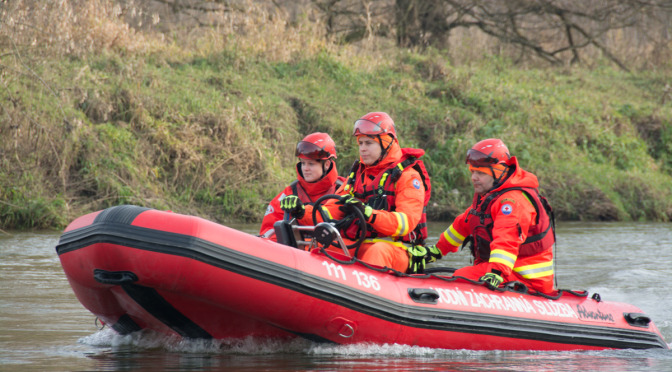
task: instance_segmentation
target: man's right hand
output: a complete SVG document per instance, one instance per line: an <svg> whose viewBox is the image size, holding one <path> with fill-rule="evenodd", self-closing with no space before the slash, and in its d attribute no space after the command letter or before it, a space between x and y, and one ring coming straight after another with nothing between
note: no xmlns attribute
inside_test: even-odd
<svg viewBox="0 0 672 372"><path fill-rule="evenodd" d="M280 200L280 208L284 211L289 213L293 217L300 219L305 215L305 208L303 204L299 198L295 195L289 195Z"/></svg>
<svg viewBox="0 0 672 372"><path fill-rule="evenodd" d="M345 194L335 203L343 205L338 209L345 213L350 213L354 209L359 209L364 216L367 222L370 221L373 213L372 207L366 205L362 202L350 194Z"/></svg>
<svg viewBox="0 0 672 372"><path fill-rule="evenodd" d="M419 273L424 273L425 268L426 264L434 262L442 257L440 250L434 245L427 246L415 245L407 249L407 252L409 256L409 265L408 272L412 274Z"/></svg>
<svg viewBox="0 0 672 372"><path fill-rule="evenodd" d="M503 278L498 274L493 272L489 272L482 276L479 280L485 283L489 289L497 289L502 282L503 282Z"/></svg>

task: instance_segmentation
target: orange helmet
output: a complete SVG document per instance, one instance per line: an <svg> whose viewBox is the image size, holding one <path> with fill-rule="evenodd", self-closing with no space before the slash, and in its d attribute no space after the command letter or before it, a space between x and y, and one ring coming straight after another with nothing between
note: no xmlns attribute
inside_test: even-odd
<svg viewBox="0 0 672 372"><path fill-rule="evenodd" d="M363 116L354 123L353 136L364 135L378 135L387 134L396 139L396 134L395 125L389 114L382 112L372 112Z"/></svg>
<svg viewBox="0 0 672 372"><path fill-rule="evenodd" d="M506 165L506 163L511 157L508 149L504 143L499 139L493 139L495 138L483 140L477 143L467 152L466 163L474 167L489 167L496 164L502 164Z"/></svg>
<svg viewBox="0 0 672 372"><path fill-rule="evenodd" d="M337 158L335 146L334 142L328 134L319 132L318 132L307 135L297 145L295 155L300 158L316 160L325 160L333 158Z"/></svg>

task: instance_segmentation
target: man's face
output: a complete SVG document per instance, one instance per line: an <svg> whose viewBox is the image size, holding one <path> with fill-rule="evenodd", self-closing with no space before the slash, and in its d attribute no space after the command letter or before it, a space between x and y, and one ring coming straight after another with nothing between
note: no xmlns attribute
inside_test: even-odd
<svg viewBox="0 0 672 372"><path fill-rule="evenodd" d="M478 194L483 195L492 189L495 180L492 174L482 172L475 170L471 170L471 180L474 188L474 192Z"/></svg>
<svg viewBox="0 0 672 372"><path fill-rule="evenodd" d="M376 162L380 157L382 150L380 144L375 140L369 137L365 136L359 136L358 139L359 150L359 154L364 164L370 165Z"/></svg>

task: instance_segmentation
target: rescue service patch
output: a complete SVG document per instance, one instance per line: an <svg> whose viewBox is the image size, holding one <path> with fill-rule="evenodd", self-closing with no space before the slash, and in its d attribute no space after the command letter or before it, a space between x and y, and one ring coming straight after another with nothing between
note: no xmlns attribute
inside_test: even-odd
<svg viewBox="0 0 672 372"><path fill-rule="evenodd" d="M269 204L265 213L265 215L271 214L274 213L274 207Z"/></svg>
<svg viewBox="0 0 672 372"><path fill-rule="evenodd" d="M508 202L512 204L514 204L517 202L513 199L507 198L505 198L501 200L500 203L504 203Z"/></svg>
<svg viewBox="0 0 672 372"><path fill-rule="evenodd" d="M419 180L417 179L413 179L412 182L413 187L416 189L420 189L421 184Z"/></svg>
<svg viewBox="0 0 672 372"><path fill-rule="evenodd" d="M501 210L502 214L507 215L511 214L513 211L513 206L510 204L504 204L503 206L502 204Z"/></svg>

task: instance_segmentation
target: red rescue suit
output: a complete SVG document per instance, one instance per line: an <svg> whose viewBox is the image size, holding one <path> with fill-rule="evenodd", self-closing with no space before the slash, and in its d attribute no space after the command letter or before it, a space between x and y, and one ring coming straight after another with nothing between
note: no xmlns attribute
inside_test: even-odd
<svg viewBox="0 0 672 372"><path fill-rule="evenodd" d="M406 168L414 168L420 176L425 192L424 207L426 207L431 194L431 185L429 176L422 161L418 159L425 154L423 149L401 148L402 156L399 162L390 166L368 182L360 175L364 174L359 170L365 165L359 161L355 163L347 180L345 190L351 192L355 197L371 207L375 210L396 211L396 183ZM428 235L427 228L426 208L423 208L420 220L413 230L399 239L406 243L423 245ZM350 230L346 233L346 237L353 238L358 228L354 223ZM371 225L367 236L374 238L380 235ZM401 226L400 229L406 231L407 227Z"/></svg>
<svg viewBox="0 0 672 372"><path fill-rule="evenodd" d="M328 169L325 175L318 180L312 183L305 180L301 171L301 162L297 163L296 167L297 175L297 179L288 186L270 202L265 213L260 230L260 235L270 235L270 232L274 231L273 227L274 223L284 218L284 213L280 207L280 202L286 195L297 195L304 205L311 205L322 196L328 194L334 194L337 189L346 179L339 176L334 162L332 160L330 169ZM276 241L275 234L269 238Z"/></svg>
<svg viewBox="0 0 672 372"><path fill-rule="evenodd" d="M553 246L555 239L551 219L546 209L551 210L545 200L538 193L538 181L535 175L520 168L516 158L512 157L509 161L512 172L502 184L484 195L475 195L472 206L454 220L453 224L441 235L437 246L444 254L457 251L467 238L473 239L474 266L462 268L455 272L453 276L460 276L475 280L494 269L500 271L505 281L519 281L531 288L544 293L552 293L555 289L553 262Z"/></svg>
<svg viewBox="0 0 672 372"><path fill-rule="evenodd" d="M370 264L388 267L403 272L408 269L408 257L405 246L401 240L405 236L409 235L423 219L426 197L424 179L414 167L409 166L404 168L393 186L395 195L386 197L388 205L394 208L390 210L374 209L369 224L376 233L376 237L367 238L359 249L358 258ZM355 186L343 185L336 193L341 195L369 190L377 190L380 183L380 176L389 169L398 165L410 155L422 156L425 151L416 149L401 149L396 139L390 147L383 159L375 165L367 166L362 163L356 169L355 174L347 178L355 177ZM334 220L343 218L344 214L334 200L328 200L324 206ZM299 222L303 224L312 222L311 218L307 216ZM305 214L308 215L308 207Z"/></svg>

